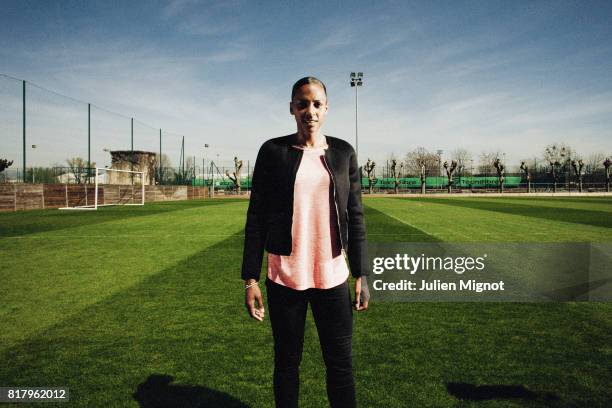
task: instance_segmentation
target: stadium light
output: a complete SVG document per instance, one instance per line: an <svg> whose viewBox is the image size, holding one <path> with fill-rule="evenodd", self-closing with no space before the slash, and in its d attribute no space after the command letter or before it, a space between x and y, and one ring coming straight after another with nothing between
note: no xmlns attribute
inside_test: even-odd
<svg viewBox="0 0 612 408"><path fill-rule="evenodd" d="M357 162L359 162L358 159L358 95L357 88L363 85L363 72L350 72L350 86L355 88L355 149L357 158Z"/></svg>

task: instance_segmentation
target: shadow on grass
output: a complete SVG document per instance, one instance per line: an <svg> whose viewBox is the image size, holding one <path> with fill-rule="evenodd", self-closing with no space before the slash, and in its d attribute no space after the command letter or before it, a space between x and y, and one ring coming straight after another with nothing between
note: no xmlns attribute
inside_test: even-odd
<svg viewBox="0 0 612 408"><path fill-rule="evenodd" d="M442 242L442 240L421 230L400 221L368 205L364 205L364 210L366 225L367 240L370 242Z"/></svg>
<svg viewBox="0 0 612 408"><path fill-rule="evenodd" d="M226 393L218 391L202 386L169 384L175 379L171 376L167 375L153 374L148 377L146 381L138 385L136 391L133 395L134 399L138 402L141 408L210 408L217 407L240 408L246 408L250 407Z"/></svg>
<svg viewBox="0 0 612 408"><path fill-rule="evenodd" d="M513 197L509 194L508 197L503 197L504 200L510 199L514 201L522 201L526 202L535 201L544 202L548 201L556 203L566 203L589 204L597 204L612 205L612 197L601 196L589 197Z"/></svg>
<svg viewBox="0 0 612 408"><path fill-rule="evenodd" d="M147 204L142 207L125 206L107 207L94 211L80 211L76 210L64 211L54 209L0 213L0 237L12 237L43 232L60 230L87 225L92 225L107 222L138 217L167 213L199 207L204 207L220 205L228 203L245 202L245 200L237 199L222 199L217 200L190 200L171 202L158 202Z"/></svg>
<svg viewBox="0 0 612 408"><path fill-rule="evenodd" d="M605 279L600 279L579 284L542 293L544 295L550 299L556 301L588 301L590 292L606 285L612 282L612 278L607 278Z"/></svg>
<svg viewBox="0 0 612 408"><path fill-rule="evenodd" d="M537 218L599 227L612 228L612 219L609 212L605 211L590 210L570 208L555 208L545 207L514 202L513 203L503 202L487 201L476 199L471 200L451 198L438 199L434 198L421 198L419 201L486 211L498 212L506 214Z"/></svg>
<svg viewBox="0 0 612 408"><path fill-rule="evenodd" d="M546 393L542 394L531 391L522 385L481 385L477 386L472 384L451 382L446 385L448 393L461 400L480 401L498 399L518 399L526 401L541 401L552 402L560 400L557 395L550 393Z"/></svg>

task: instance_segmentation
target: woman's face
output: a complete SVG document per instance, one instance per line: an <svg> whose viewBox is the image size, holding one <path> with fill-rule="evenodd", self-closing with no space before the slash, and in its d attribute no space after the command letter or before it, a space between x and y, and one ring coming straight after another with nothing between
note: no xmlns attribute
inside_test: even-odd
<svg viewBox="0 0 612 408"><path fill-rule="evenodd" d="M317 135L324 122L328 110L327 101L324 89L319 84L305 84L297 90L290 104L290 112L294 115L299 133L305 136L310 136Z"/></svg>

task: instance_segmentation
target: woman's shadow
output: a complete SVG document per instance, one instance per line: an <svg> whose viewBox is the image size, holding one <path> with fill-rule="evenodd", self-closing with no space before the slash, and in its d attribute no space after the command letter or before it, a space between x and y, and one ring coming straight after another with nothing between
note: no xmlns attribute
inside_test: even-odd
<svg viewBox="0 0 612 408"><path fill-rule="evenodd" d="M139 384L133 396L135 400L139 403L141 408L198 408L221 407L249 408L249 406L226 393L214 390L203 386L181 385L175 385L169 384L175 379L171 376L167 375L154 374L149 376L145 382Z"/></svg>

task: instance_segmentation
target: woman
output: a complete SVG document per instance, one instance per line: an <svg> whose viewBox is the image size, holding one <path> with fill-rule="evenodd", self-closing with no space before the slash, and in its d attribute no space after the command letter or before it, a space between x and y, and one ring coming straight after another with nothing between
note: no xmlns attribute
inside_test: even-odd
<svg viewBox="0 0 612 408"><path fill-rule="evenodd" d="M263 320L265 314L261 292L258 284L264 249L268 251L267 291L274 342L274 393L277 407L298 407L299 372L307 307L310 302L317 328L327 371L326 379L328 399L332 407L356 407L351 353L353 308L347 279L350 272L355 278L355 311L367 310L369 297L366 279L366 244L361 195L360 175L355 152L346 141L323 135L320 131L328 111L326 86L315 77L305 77L295 83L291 93L290 112L296 119L297 133L268 140L260 148L253 173L252 188L246 224L242 276L245 281L245 302L250 316L259 321Z"/></svg>

